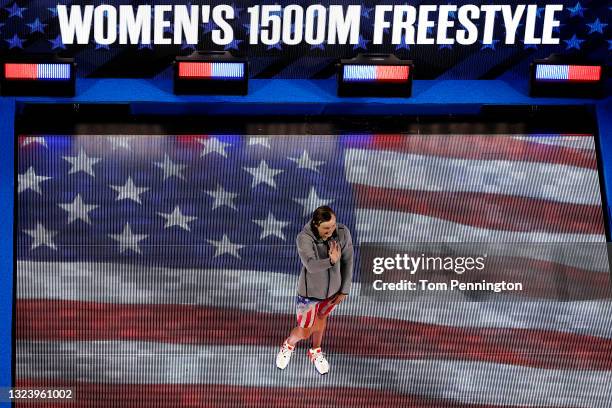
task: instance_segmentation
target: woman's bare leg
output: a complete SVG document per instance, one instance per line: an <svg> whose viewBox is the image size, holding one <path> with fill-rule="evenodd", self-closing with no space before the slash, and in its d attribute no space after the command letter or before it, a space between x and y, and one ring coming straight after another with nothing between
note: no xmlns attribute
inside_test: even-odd
<svg viewBox="0 0 612 408"><path fill-rule="evenodd" d="M304 328L297 326L291 331L290 335L287 339L287 341L291 346L295 346L295 344L301 340L302 340L306 339L310 337L313 331L313 327L308 328Z"/></svg>
<svg viewBox="0 0 612 408"><path fill-rule="evenodd" d="M317 315L316 318L314 326L313 324L312 343L312 348L315 349L321 347L323 337L326 327L327 315L321 317L321 316Z"/></svg>

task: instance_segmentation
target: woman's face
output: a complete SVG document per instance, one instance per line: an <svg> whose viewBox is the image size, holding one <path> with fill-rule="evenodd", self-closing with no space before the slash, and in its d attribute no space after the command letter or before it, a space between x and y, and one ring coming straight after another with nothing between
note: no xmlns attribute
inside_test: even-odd
<svg viewBox="0 0 612 408"><path fill-rule="evenodd" d="M336 218L332 214L332 218L328 221L322 222L317 228L319 236L324 240L326 240L330 237L331 237L334 232L336 228Z"/></svg>

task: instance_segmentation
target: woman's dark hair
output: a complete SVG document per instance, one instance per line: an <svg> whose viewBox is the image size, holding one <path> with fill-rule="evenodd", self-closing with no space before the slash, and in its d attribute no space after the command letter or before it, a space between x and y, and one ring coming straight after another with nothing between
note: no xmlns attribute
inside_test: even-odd
<svg viewBox="0 0 612 408"><path fill-rule="evenodd" d="M314 210L312 214L311 223L310 223L312 231L314 232L315 236L319 237L318 231L317 227L322 223L331 220L332 216L336 217L336 215L332 208L328 206L321 206Z"/></svg>

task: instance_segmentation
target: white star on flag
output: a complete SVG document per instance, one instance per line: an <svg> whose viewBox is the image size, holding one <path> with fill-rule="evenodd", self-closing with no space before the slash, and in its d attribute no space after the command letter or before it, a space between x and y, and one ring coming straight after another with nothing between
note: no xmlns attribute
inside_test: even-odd
<svg viewBox="0 0 612 408"><path fill-rule="evenodd" d="M209 195L214 198L214 200L212 208L213 210L217 208L222 206L226 206L233 209L237 211L237 209L233 201L239 194L230 192L225 190L220 184L217 184L217 189L214 191L204 191Z"/></svg>
<svg viewBox="0 0 612 408"><path fill-rule="evenodd" d="M46 148L48 148L46 141L44 137L25 137L22 142L21 146L24 147L30 144L35 143L39 144L45 147Z"/></svg>
<svg viewBox="0 0 612 408"><path fill-rule="evenodd" d="M191 231L188 223L198 218L194 216L187 216L183 214L178 206L176 206L172 213L164 213L158 212L157 214L166 219L166 223L164 228L169 228L173 226L177 226L188 231Z"/></svg>
<svg viewBox="0 0 612 408"><path fill-rule="evenodd" d="M207 139L197 139L198 142L204 145L204 148L199 156L202 157L210 153L217 153L226 158L227 158L227 153L225 150L226 147L232 145L229 143L222 142L215 137Z"/></svg>
<svg viewBox="0 0 612 408"><path fill-rule="evenodd" d="M107 138L111 144L112 148L113 151L119 148L121 148L130 151L132 150L129 141L133 139L135 137L127 136L111 136L107 137Z"/></svg>
<svg viewBox="0 0 612 408"><path fill-rule="evenodd" d="M288 159L298 164L297 168L301 168L308 169L312 170L318 173L319 171L317 166L323 165L324 161L318 161L312 160L309 156L307 151L305 150L299 158L295 158L289 157Z"/></svg>
<svg viewBox="0 0 612 408"><path fill-rule="evenodd" d="M185 180L185 177L181 173L187 166L173 162L167 154L164 154L164 162L154 162L155 165L163 170L164 172L163 180L165 181L167 179L174 176L181 179Z"/></svg>
<svg viewBox="0 0 612 408"><path fill-rule="evenodd" d="M77 156L63 156L63 159L71 163L72 166L68 174L76 173L82 171L91 176L95 177L93 166L101 160L101 158L87 156L87 155L82 147Z"/></svg>
<svg viewBox="0 0 612 408"><path fill-rule="evenodd" d="M110 238L120 243L120 253L123 253L124 251L131 250L141 255L141 252L138 243L149 236L146 234L133 234L131 228L127 222L121 234L109 234Z"/></svg>
<svg viewBox="0 0 612 408"><path fill-rule="evenodd" d="M42 192L40 188L39 183L51 179L51 177L43 176L36 175L34 168L30 167L24 174L18 174L18 194L30 189L42 195Z"/></svg>
<svg viewBox="0 0 612 408"><path fill-rule="evenodd" d="M244 167L243 169L250 173L253 177L253 181L251 187L254 188L260 183L264 183L276 189L276 183L273 177L283 172L285 170L270 168L264 160L262 160L258 167Z"/></svg>
<svg viewBox="0 0 612 408"><path fill-rule="evenodd" d="M60 207L69 213L69 218L67 224L69 224L74 221L78 219L82 220L88 224L91 224L91 221L89 217L88 213L98 207L98 205L89 205L84 203L79 193L77 195L73 202L69 204L58 204L59 208Z"/></svg>
<svg viewBox="0 0 612 408"><path fill-rule="evenodd" d="M213 258L222 255L226 253L239 259L241 259L240 254L239 256L238 250L244 247L244 245L235 244L230 241L226 234L224 233L221 241L210 240L206 240L210 243L215 246L216 251Z"/></svg>
<svg viewBox="0 0 612 408"><path fill-rule="evenodd" d="M249 137L248 140L248 144L249 146L254 145L260 145L265 147L269 149L271 149L269 142L270 139L266 137Z"/></svg>
<svg viewBox="0 0 612 408"><path fill-rule="evenodd" d="M314 187L311 187L309 193L308 197L304 199L295 198L294 200L298 203L303 206L303 216L309 215L317 208L321 206L327 205L335 200L331 199L324 199L319 197L316 192Z"/></svg>
<svg viewBox="0 0 612 408"><path fill-rule="evenodd" d="M31 230L24 230L25 233L33 238L30 250L32 250L38 247L43 245L53 249L57 250L52 238L58 233L52 230L47 230L42 224L38 223L37 224L36 228Z"/></svg>
<svg viewBox="0 0 612 408"><path fill-rule="evenodd" d="M291 223L279 220L277 220L271 212L269 212L267 218L268 219L256 220L252 220L263 229L259 239L262 239L271 235L276 236L283 240L286 240L285 236L282 229Z"/></svg>
<svg viewBox="0 0 612 408"><path fill-rule="evenodd" d="M109 185L112 189L118 192L116 199L116 201L127 199L133 200L139 204L143 204L142 203L139 195L151 189L147 187L137 187L132 180L129 176L124 186L113 185Z"/></svg>

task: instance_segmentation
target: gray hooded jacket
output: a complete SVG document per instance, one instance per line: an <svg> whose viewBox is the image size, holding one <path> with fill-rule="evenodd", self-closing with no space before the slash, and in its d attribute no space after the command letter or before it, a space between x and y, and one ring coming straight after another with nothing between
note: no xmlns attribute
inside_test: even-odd
<svg viewBox="0 0 612 408"><path fill-rule="evenodd" d="M345 225L338 223L334 234L328 240L336 240L340 246L341 252L341 259L332 266L328 253L329 249L329 243L317 237L310 227L310 220L303 228L296 238L297 250L303 266L298 281L298 292L300 296L319 299L326 299L338 293L348 294L351 286L353 271L353 246L350 232Z"/></svg>

